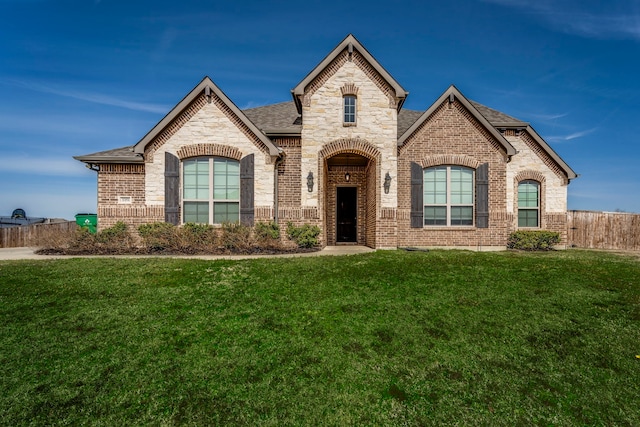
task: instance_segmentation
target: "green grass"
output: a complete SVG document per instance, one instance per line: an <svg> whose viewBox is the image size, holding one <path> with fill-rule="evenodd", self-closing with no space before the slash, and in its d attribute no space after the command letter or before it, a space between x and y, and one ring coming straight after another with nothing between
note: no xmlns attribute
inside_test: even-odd
<svg viewBox="0 0 640 427"><path fill-rule="evenodd" d="M109 258L0 262L0 425L360 425L640 425L640 327L640 260L598 252L570 251L547 253L498 253L381 251L359 256L210 261L160 258L142 259L113 259Z"/></svg>

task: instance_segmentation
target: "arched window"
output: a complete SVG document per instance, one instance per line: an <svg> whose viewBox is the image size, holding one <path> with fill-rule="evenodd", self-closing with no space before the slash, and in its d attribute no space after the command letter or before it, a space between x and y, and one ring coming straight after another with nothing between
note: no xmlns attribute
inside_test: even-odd
<svg viewBox="0 0 640 427"><path fill-rule="evenodd" d="M518 183L518 227L539 227L540 225L539 218L540 220L540 185L538 182L531 180L526 180Z"/></svg>
<svg viewBox="0 0 640 427"><path fill-rule="evenodd" d="M182 164L183 182L182 190L183 216L183 222L218 224L225 222L238 222L240 218L240 163L236 160L218 157L198 157L184 160Z"/></svg>
<svg viewBox="0 0 640 427"><path fill-rule="evenodd" d="M355 95L345 95L343 98L343 121L344 125L352 126L356 124L356 103L357 99Z"/></svg>
<svg viewBox="0 0 640 427"><path fill-rule="evenodd" d="M424 226L472 226L474 222L474 170L466 167L458 166L439 166L423 169Z"/></svg>

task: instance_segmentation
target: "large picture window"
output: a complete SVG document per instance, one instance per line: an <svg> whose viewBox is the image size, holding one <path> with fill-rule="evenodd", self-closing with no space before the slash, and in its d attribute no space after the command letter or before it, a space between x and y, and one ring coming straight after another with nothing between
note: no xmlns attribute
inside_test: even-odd
<svg viewBox="0 0 640 427"><path fill-rule="evenodd" d="M225 222L239 222L240 204L240 185L239 162L232 159L213 157L199 157L183 160L183 222L218 224Z"/></svg>
<svg viewBox="0 0 640 427"><path fill-rule="evenodd" d="M518 227L539 227L539 216L540 186L538 182L529 180L521 181L518 185Z"/></svg>
<svg viewBox="0 0 640 427"><path fill-rule="evenodd" d="M457 166L438 166L424 169L423 174L424 226L472 226L474 215L474 173L473 169Z"/></svg>

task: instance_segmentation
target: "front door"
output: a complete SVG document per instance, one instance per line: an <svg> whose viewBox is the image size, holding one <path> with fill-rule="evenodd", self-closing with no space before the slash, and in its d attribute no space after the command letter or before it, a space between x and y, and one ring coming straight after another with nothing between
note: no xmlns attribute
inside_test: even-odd
<svg viewBox="0 0 640 427"><path fill-rule="evenodd" d="M336 242L357 242L357 187L337 187L337 211L336 213L337 223L336 231L337 229Z"/></svg>

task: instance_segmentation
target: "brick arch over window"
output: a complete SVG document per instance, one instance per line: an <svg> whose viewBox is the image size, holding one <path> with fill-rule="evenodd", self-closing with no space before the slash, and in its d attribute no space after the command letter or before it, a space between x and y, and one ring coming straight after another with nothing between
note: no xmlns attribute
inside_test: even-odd
<svg viewBox="0 0 640 427"><path fill-rule="evenodd" d="M525 170L518 172L514 178L514 193L513 197L514 203L514 213L516 224L517 226L518 216L518 186L520 182L528 180L534 181L539 184L539 211L540 215L539 222L539 227L542 228L546 227L546 217L545 213L546 209L546 181L545 177L541 172L532 170Z"/></svg>
<svg viewBox="0 0 640 427"><path fill-rule="evenodd" d="M435 166L444 165L450 165L465 166L473 169L477 169L480 166L481 162L474 158L466 155L435 155L423 158L420 163L423 169Z"/></svg>
<svg viewBox="0 0 640 427"><path fill-rule="evenodd" d="M242 153L236 148L231 146L219 144L207 144L202 143L198 144L194 144L180 147L176 154L180 160L192 157L207 156L215 156L233 159L239 161L242 157Z"/></svg>
<svg viewBox="0 0 640 427"><path fill-rule="evenodd" d="M537 171L529 170L525 170L519 172L515 177L515 182L516 184L521 181L527 180L531 180L539 182L540 184L544 183L545 179L544 175Z"/></svg>
<svg viewBox="0 0 640 427"><path fill-rule="evenodd" d="M343 153L358 154L372 160L379 162L380 158L380 153L378 149L364 139L356 138L347 138L341 139L329 143L323 146L319 153L319 159L323 160L333 156L334 155Z"/></svg>

